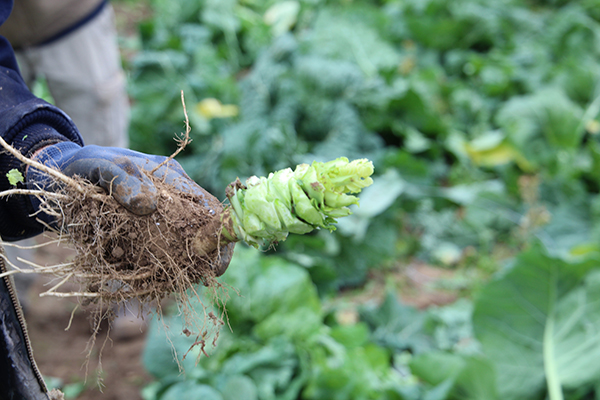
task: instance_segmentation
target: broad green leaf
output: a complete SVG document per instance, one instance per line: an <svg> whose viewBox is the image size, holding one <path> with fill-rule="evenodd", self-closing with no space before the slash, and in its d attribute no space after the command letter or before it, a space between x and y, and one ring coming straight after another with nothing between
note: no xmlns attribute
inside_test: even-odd
<svg viewBox="0 0 600 400"><path fill-rule="evenodd" d="M461 371L457 378L454 396L458 399L485 400L498 400L502 399L498 394L496 387L496 370L490 361L486 359L474 357L467 358L465 367Z"/></svg>
<svg viewBox="0 0 600 400"><path fill-rule="evenodd" d="M68 384L64 385L61 389L65 397L65 399L75 399L86 389L86 385L85 382L75 382Z"/></svg>
<svg viewBox="0 0 600 400"><path fill-rule="evenodd" d="M425 137L422 133L415 129L411 127L406 129L406 140L405 147L408 152L415 153L419 153L428 150L431 146L430 140Z"/></svg>
<svg viewBox="0 0 600 400"><path fill-rule="evenodd" d="M580 124L583 113L582 108L568 98L562 90L554 88L546 88L533 94L519 97L514 97L505 103L496 115L496 121L515 148L534 164L542 162L547 167L552 157L556 158L556 152L565 152L572 151L580 144L585 131Z"/></svg>
<svg viewBox="0 0 600 400"><path fill-rule="evenodd" d="M227 379L221 392L222 392L223 400L258 400L257 391L255 383L248 377L241 375L234 375Z"/></svg>
<svg viewBox="0 0 600 400"><path fill-rule="evenodd" d="M600 265L600 258L596 255L580 261L568 262L548 255L537 245L516 259L513 267L503 276L489 283L482 291L476 300L473 321L476 338L481 342L482 350L495 366L497 373L497 386L502 399L519 399L530 398L548 386L553 400L563 398L556 396L562 389L590 385L600 377L600 365L597 361L600 356L600 272L594 269Z"/></svg>
<svg viewBox="0 0 600 400"><path fill-rule="evenodd" d="M375 27L365 23L365 16L370 9L363 10L358 7L353 9L332 7L323 9L315 19L314 25L307 42L313 53L333 58L347 60L355 62L367 76L375 76L380 69L395 68L399 62L399 55L395 48L381 38Z"/></svg>
<svg viewBox="0 0 600 400"><path fill-rule="evenodd" d="M205 7L202 12L202 22L219 29L223 31L225 35L231 35L239 29L240 21L236 17L234 9L238 2L234 0L207 0L205 3Z"/></svg>
<svg viewBox="0 0 600 400"><path fill-rule="evenodd" d="M225 400L219 392L207 385L197 383L192 380L187 380L176 384L167 389L160 399L163 400L180 400L184 399L189 400ZM237 397L241 399L243 397Z"/></svg>
<svg viewBox="0 0 600 400"><path fill-rule="evenodd" d="M362 241L373 218L382 213L391 206L404 191L406 186L406 182L395 169L390 169L376 179L371 186L364 189L360 195L359 206L351 206L352 214L342 219L338 220L337 226L341 232L348 236L352 236L356 241Z"/></svg>
<svg viewBox="0 0 600 400"><path fill-rule="evenodd" d="M268 344L263 344L258 350L251 352L246 352L243 347L226 359L219 371L225 375L238 375L243 374L252 379L256 386L256 392L259 399L274 399L279 394L287 391L290 386L294 386L294 381L298 372L298 362L295 347L284 337L280 336L270 341Z"/></svg>
<svg viewBox="0 0 600 400"><path fill-rule="evenodd" d="M324 336L309 349L311 360L311 375L303 392L303 398L314 400L341 400L379 398L391 386L398 376L391 371L390 355L388 351L379 346L369 343L362 346L347 348L332 338Z"/></svg>
<svg viewBox="0 0 600 400"><path fill-rule="evenodd" d="M321 311L321 305L315 287L306 270L277 256L263 257L255 250L246 249L238 245L235 255L225 278L227 282L237 289L239 295L232 293L231 298L227 304L229 317L234 324L239 320L250 320L258 323L275 314L285 315L301 308L306 308L319 315Z"/></svg>
<svg viewBox="0 0 600 400"><path fill-rule="evenodd" d="M489 180L491 181L486 181L467 184L460 184L447 188L440 188L438 194L461 205L469 205L473 203L485 193L491 193L502 194L505 192L505 188L502 182L498 180Z"/></svg>
<svg viewBox="0 0 600 400"><path fill-rule="evenodd" d="M143 400L157 400L159 395L159 391L164 387L160 381L154 381L141 389L140 394Z"/></svg>
<svg viewBox="0 0 600 400"><path fill-rule="evenodd" d="M277 336L282 335L293 340L305 341L322 330L323 326L323 316L319 312L307 307L301 307L292 311L272 314L254 326L253 331L257 336L264 340Z"/></svg>
<svg viewBox="0 0 600 400"><path fill-rule="evenodd" d="M425 324L425 331L433 337L435 341L436 348L440 350L453 351L465 355L471 355L479 353L478 345L473 339L472 323L471 323L473 308L472 302L464 298L458 300L451 304L441 307L430 307L427 311L427 320Z"/></svg>
<svg viewBox="0 0 600 400"><path fill-rule="evenodd" d="M181 372L180 367L184 370L188 376L199 376L203 374L202 370L195 366L201 351L199 346L191 347L195 341L195 335L186 336L182 331L186 326L183 321L183 317L179 315L165 316L161 318L153 318L150 324L147 339L147 344L142 355L142 361L145 369L151 374L160 379L166 379L177 378ZM210 355L213 349L212 346L206 346L206 350ZM221 337L221 341L227 340L222 336L227 336L227 332L222 332ZM182 356L187 353L185 360Z"/></svg>
<svg viewBox="0 0 600 400"><path fill-rule="evenodd" d="M550 207L548 211L550 216L550 222L540 228L538 236L540 240L546 247L549 254L558 257L569 257L573 254L572 251L578 247L581 251L581 246L593 244L593 239L591 234L593 223L585 203L583 204L574 201L571 203L564 203L554 207Z"/></svg>
<svg viewBox="0 0 600 400"><path fill-rule="evenodd" d="M367 343L369 336L369 329L365 323L358 323L353 325L343 325L337 326L332 329L330 333L331 337L346 347L351 348L365 345Z"/></svg>
<svg viewBox="0 0 600 400"><path fill-rule="evenodd" d="M154 318L149 329L147 340L147 345L144 350L142 357L144 367L149 373L158 378L164 378L170 375L177 375L179 371L176 360L172 352L172 346L169 340L164 326L161 326L161 322L157 322Z"/></svg>
<svg viewBox="0 0 600 400"><path fill-rule="evenodd" d="M446 353L437 351L421 354L414 358L410 363L411 370L415 375L434 387L433 392L446 391L447 399L478 400L499 400L496 390L495 372L490 362L484 359L473 357L464 357L459 355Z"/></svg>
<svg viewBox="0 0 600 400"><path fill-rule="evenodd" d="M461 356L449 353L438 351L433 351L420 354L414 357L410 363L411 371L417 376L429 384L436 386L448 380L455 381L457 376L466 365L466 360Z"/></svg>
<svg viewBox="0 0 600 400"><path fill-rule="evenodd" d="M383 303L377 309L367 308L361 310L361 318L370 325L373 332L373 339L378 343L385 347L398 351L409 349L416 353L422 352L430 349L432 344L430 339L423 331L425 320L425 315L414 308L400 303L395 292L390 290L387 292Z"/></svg>
<svg viewBox="0 0 600 400"><path fill-rule="evenodd" d="M294 355L294 347L289 341L282 337L278 337L268 344L261 346L258 350L249 352L239 351L235 354L231 355L223 365L221 371L227 374L233 375L244 374L251 374L261 369L276 369L283 370L295 364Z"/></svg>

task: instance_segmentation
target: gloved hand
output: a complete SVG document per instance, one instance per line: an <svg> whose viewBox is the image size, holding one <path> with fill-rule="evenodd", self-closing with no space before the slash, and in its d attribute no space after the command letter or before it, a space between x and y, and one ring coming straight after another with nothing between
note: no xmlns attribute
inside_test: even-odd
<svg viewBox="0 0 600 400"><path fill-rule="evenodd" d="M150 180L141 170L151 171L166 159L162 156L149 155L126 149L91 145L82 147L72 142L62 142L44 148L33 157L36 161L59 170L68 176L72 177L77 175L101 187L111 194L120 204L130 211L138 215L146 215L155 212L159 194ZM176 161L172 160L155 172L154 176L184 192L193 193L207 199L211 195L193 181ZM47 186L48 179L45 174L31 167L27 173L27 181L40 183L43 187Z"/></svg>
<svg viewBox="0 0 600 400"><path fill-rule="evenodd" d="M45 165L58 169L66 175L72 177L76 175L82 177L103 188L109 193L124 207L135 214L142 215L149 214L156 210L159 194L153 183L141 170L150 171L164 161L166 157L145 154L126 149L90 145L82 147L72 142L61 142L56 144L45 147L36 153L33 159ZM184 192L195 194L205 199L205 207L209 208L208 199L213 196L193 181L185 172L178 162L171 160L154 173L156 177ZM50 180L46 174L34 168L27 168L26 179L30 186L39 186L51 190ZM222 275L228 267L233 252L234 242L220 248L222 262L216 271L218 275Z"/></svg>

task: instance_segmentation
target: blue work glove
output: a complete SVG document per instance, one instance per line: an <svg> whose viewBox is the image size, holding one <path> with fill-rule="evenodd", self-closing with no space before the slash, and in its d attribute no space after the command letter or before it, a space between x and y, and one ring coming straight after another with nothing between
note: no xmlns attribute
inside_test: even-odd
<svg viewBox="0 0 600 400"><path fill-rule="evenodd" d="M166 159L162 156L148 155L126 149L91 145L82 147L72 142L62 142L44 148L35 155L35 160L50 167L57 169L70 177L79 176L101 187L111 194L121 205L133 213L139 215L148 215L156 210L159 193L148 177L140 171L151 171ZM193 193L207 199L213 196L193 181L176 161L172 160L155 172L154 176L184 192ZM43 187L47 187L48 178L45 174L30 167L27 174L27 181L38 183ZM209 207L206 199L204 206Z"/></svg>
<svg viewBox="0 0 600 400"><path fill-rule="evenodd" d="M142 170L150 172L167 158L165 157L141 153L126 149L90 145L82 147L72 142L62 142L45 147L34 155L34 159L43 164L57 169L69 176L79 176L103 188L109 193L124 207L133 213L140 215L147 215L156 210L159 194L155 186ZM204 206L210 209L208 199L214 197L204 189L195 183L185 172L178 162L171 160L155 172L154 176L184 192L196 194L205 199ZM34 168L27 168L27 181L30 186L39 186L51 190L49 178L46 174ZM220 248L222 262L216 272L220 275L225 272L233 253L234 242Z"/></svg>

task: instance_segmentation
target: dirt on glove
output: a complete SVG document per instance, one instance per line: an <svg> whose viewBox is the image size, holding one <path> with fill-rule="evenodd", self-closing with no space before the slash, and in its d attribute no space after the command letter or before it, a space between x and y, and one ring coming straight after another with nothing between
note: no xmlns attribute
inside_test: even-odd
<svg viewBox="0 0 600 400"><path fill-rule="evenodd" d="M206 254L200 254L195 248L195 243L200 240L209 241L219 241L223 205L213 196L205 191L205 197L182 192L153 178L159 194L156 212L141 217L128 211L107 194L98 199L96 187L82 181L81 185L96 196L90 196L68 187L64 189L69 201L53 200L49 206L60 210L61 216L58 221L59 232L67 235L69 243L77 251L72 266L73 277L82 284L82 292L89 293L85 298L92 302L98 299L111 302L118 302L132 298L147 301L159 300L172 292L185 297L186 291L199 283L209 287L219 286L216 278L221 267L222 255L217 248Z"/></svg>

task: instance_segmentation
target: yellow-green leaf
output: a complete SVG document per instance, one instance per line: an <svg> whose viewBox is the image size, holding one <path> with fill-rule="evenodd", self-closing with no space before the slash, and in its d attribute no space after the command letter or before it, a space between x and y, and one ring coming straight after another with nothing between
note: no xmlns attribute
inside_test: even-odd
<svg viewBox="0 0 600 400"><path fill-rule="evenodd" d="M19 183L24 181L23 175L22 174L19 170L15 169L11 169L6 175L9 181L10 185L15 186Z"/></svg>

